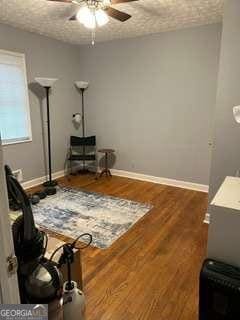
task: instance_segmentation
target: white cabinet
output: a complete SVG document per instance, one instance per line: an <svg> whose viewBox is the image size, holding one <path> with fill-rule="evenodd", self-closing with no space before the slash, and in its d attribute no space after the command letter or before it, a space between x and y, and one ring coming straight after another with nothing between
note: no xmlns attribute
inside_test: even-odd
<svg viewBox="0 0 240 320"><path fill-rule="evenodd" d="M240 177L226 177L223 183L211 203L211 222L209 227L208 248L208 257L214 259L233 265L240 267Z"/></svg>

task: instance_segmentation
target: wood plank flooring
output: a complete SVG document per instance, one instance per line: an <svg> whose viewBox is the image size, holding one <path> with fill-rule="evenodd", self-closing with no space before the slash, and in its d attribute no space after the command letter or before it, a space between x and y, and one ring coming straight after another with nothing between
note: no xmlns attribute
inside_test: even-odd
<svg viewBox="0 0 240 320"><path fill-rule="evenodd" d="M142 202L153 204L154 208L148 213L108 249L102 250L95 248L88 248L82 252L84 290L87 300L87 320L198 320L198 280L200 268L206 252L207 232L207 226L202 222L207 209L207 194L199 192L166 186L119 177L105 178L96 181L92 175L72 177L70 182L66 178L60 179L60 184L75 187L81 187L88 190Z"/></svg>

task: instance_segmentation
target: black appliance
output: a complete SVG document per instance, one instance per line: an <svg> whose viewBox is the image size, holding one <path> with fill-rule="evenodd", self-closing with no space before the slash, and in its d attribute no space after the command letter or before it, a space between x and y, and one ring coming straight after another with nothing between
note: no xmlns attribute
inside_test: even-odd
<svg viewBox="0 0 240 320"><path fill-rule="evenodd" d="M240 320L240 268L234 267L230 265L224 263L209 259L204 262L201 272L200 276L199 307L199 320Z"/></svg>
<svg viewBox="0 0 240 320"><path fill-rule="evenodd" d="M46 234L36 228L31 207L31 204L28 197L8 166L5 166L6 179L8 192L13 202L17 204L22 211L22 213L12 225L13 238L15 251L18 261L18 278L20 293L21 303L49 303L53 300L62 298L62 286L61 275L53 262L45 258L44 257L47 242Z"/></svg>

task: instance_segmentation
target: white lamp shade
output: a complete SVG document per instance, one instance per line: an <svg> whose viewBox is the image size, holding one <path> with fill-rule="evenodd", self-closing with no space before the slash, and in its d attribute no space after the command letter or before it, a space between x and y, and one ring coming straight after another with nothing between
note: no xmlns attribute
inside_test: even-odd
<svg viewBox="0 0 240 320"><path fill-rule="evenodd" d="M75 84L76 87L80 89L87 89L89 85L89 83L85 81L76 81Z"/></svg>
<svg viewBox="0 0 240 320"><path fill-rule="evenodd" d="M35 81L38 83L43 87L52 87L52 85L59 79L55 78L49 78L37 77L36 76Z"/></svg>
<svg viewBox="0 0 240 320"><path fill-rule="evenodd" d="M98 26L102 26L108 23L109 22L109 18L105 11L101 9L99 9L95 11L95 15Z"/></svg>
<svg viewBox="0 0 240 320"><path fill-rule="evenodd" d="M95 10L93 9L91 9L87 6L83 6L85 7L80 8L76 16L77 20L81 23L87 28L91 29L95 29L96 25Z"/></svg>
<svg viewBox="0 0 240 320"><path fill-rule="evenodd" d="M235 119L237 123L240 123L240 106L236 106L234 107L233 108L233 114Z"/></svg>
<svg viewBox="0 0 240 320"><path fill-rule="evenodd" d="M77 113L73 115L73 119L75 123L80 124L82 119L82 117L80 113Z"/></svg>
<svg viewBox="0 0 240 320"><path fill-rule="evenodd" d="M84 24L88 22L92 17L92 14L91 10L87 7L89 6L85 6L81 8L80 8L76 15L77 20L81 23Z"/></svg>

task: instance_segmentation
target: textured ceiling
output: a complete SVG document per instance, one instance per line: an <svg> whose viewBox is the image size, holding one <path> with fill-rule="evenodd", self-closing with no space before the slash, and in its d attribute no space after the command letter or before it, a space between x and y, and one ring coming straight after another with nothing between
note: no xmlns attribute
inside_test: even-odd
<svg viewBox="0 0 240 320"><path fill-rule="evenodd" d="M132 18L123 23L116 21L111 18L109 23L103 27L97 29L96 36L96 41L106 41L114 39L133 37L149 34L184 28L193 26L197 26L219 22L222 20L223 4L224 0L141 0L127 4L114 5L115 8L126 12L132 15ZM68 21L68 17L76 12L76 5L53 2L42 0L0 0L0 22L67 42L74 44L83 44L90 43L91 35L90 31L77 22Z"/></svg>

